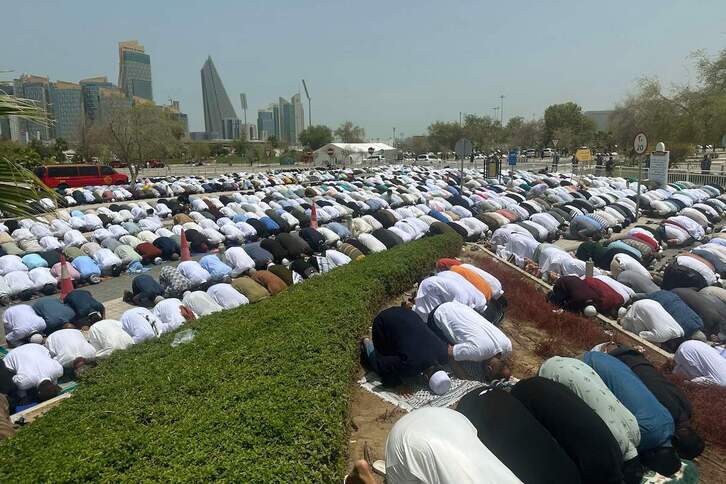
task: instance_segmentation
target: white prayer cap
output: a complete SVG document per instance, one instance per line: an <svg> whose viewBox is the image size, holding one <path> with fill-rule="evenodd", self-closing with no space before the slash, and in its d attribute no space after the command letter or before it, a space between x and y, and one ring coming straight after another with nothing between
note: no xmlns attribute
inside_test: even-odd
<svg viewBox="0 0 726 484"><path fill-rule="evenodd" d="M43 337L41 334L37 333L36 333L32 335L29 340L30 343L43 344Z"/></svg>
<svg viewBox="0 0 726 484"><path fill-rule="evenodd" d="M442 395L448 392L450 388L451 384L450 378L446 372L442 370L439 370L432 375L429 380L429 386L432 392L438 395Z"/></svg>
<svg viewBox="0 0 726 484"><path fill-rule="evenodd" d="M584 308L584 315L591 318L595 316L597 312L596 308L592 305L589 305Z"/></svg>
<svg viewBox="0 0 726 484"><path fill-rule="evenodd" d="M618 311L618 317L621 318L627 313L627 309L624 307L620 307Z"/></svg>

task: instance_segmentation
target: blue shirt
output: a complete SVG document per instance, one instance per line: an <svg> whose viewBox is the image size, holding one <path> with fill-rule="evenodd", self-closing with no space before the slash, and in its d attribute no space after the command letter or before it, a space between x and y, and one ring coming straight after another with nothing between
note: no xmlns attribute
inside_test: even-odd
<svg viewBox="0 0 726 484"><path fill-rule="evenodd" d="M228 275L231 275L232 268L224 263L215 255L207 255L202 257L199 262L202 267L209 272L213 279L218 280L223 278Z"/></svg>
<svg viewBox="0 0 726 484"><path fill-rule="evenodd" d="M659 290L647 295L648 299L656 300L676 321L684 329L684 337L689 338L696 330L702 330L704 326L702 318L695 312L677 295L671 291L663 290Z"/></svg>
<svg viewBox="0 0 726 484"><path fill-rule="evenodd" d="M263 216L258 220L264 224L268 231L273 232L279 232L280 228L280 227L274 220L267 216Z"/></svg>
<svg viewBox="0 0 726 484"><path fill-rule="evenodd" d="M438 211L433 209L429 211L428 215L443 223L448 223L451 221L445 215Z"/></svg>
<svg viewBox="0 0 726 484"><path fill-rule="evenodd" d="M98 265L91 257L87 256L80 256L73 259L71 263L73 267L77 270L82 278L86 278L92 275L100 275L101 271Z"/></svg>
<svg viewBox="0 0 726 484"><path fill-rule="evenodd" d="M635 416L638 423L641 435L639 450L648 450L660 447L670 447L674 429L674 422L672 416L628 366L616 358L606 353L598 352L586 352L583 359L585 363L591 366L621 403Z"/></svg>
<svg viewBox="0 0 726 484"><path fill-rule="evenodd" d="M35 253L31 253L26 255L22 257L22 263L27 266L29 270L40 267L48 267L48 262L39 255Z"/></svg>

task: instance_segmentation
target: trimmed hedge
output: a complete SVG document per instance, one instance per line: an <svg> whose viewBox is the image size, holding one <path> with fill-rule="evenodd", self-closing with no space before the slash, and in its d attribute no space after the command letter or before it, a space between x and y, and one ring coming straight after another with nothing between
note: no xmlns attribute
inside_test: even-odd
<svg viewBox="0 0 726 484"><path fill-rule="evenodd" d="M347 442L347 415L352 378L357 364L357 341L382 303L410 288L412 284L433 269L436 259L457 255L463 242L458 235L441 235L416 241L350 264L259 303L208 316L193 324L197 333L194 341L171 349L174 333L114 355L88 374L72 397L0 446L0 469L8 482L93 481L206 481L219 479L238 482L336 482L343 475Z"/></svg>

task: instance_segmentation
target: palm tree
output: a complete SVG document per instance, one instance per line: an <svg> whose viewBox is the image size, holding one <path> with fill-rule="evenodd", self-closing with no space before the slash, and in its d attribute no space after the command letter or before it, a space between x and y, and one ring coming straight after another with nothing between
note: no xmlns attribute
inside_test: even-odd
<svg viewBox="0 0 726 484"><path fill-rule="evenodd" d="M6 217L25 217L37 215L37 210L31 206L31 202L45 197L55 200L58 198L57 194L41 182L34 173L15 162L3 157L0 161L0 211ZM45 124L49 123L47 112L32 101L5 94L0 91L0 116L14 116L38 123Z"/></svg>

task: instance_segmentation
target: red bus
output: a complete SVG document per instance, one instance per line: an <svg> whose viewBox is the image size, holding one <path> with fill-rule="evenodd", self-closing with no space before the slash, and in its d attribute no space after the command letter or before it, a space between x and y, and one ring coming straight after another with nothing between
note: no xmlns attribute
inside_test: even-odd
<svg viewBox="0 0 726 484"><path fill-rule="evenodd" d="M39 167L34 170L35 175L45 184L51 188L57 188L80 187L92 185L115 185L128 183L128 176L117 172L112 167L105 165L81 164L61 164L59 165L48 165Z"/></svg>

